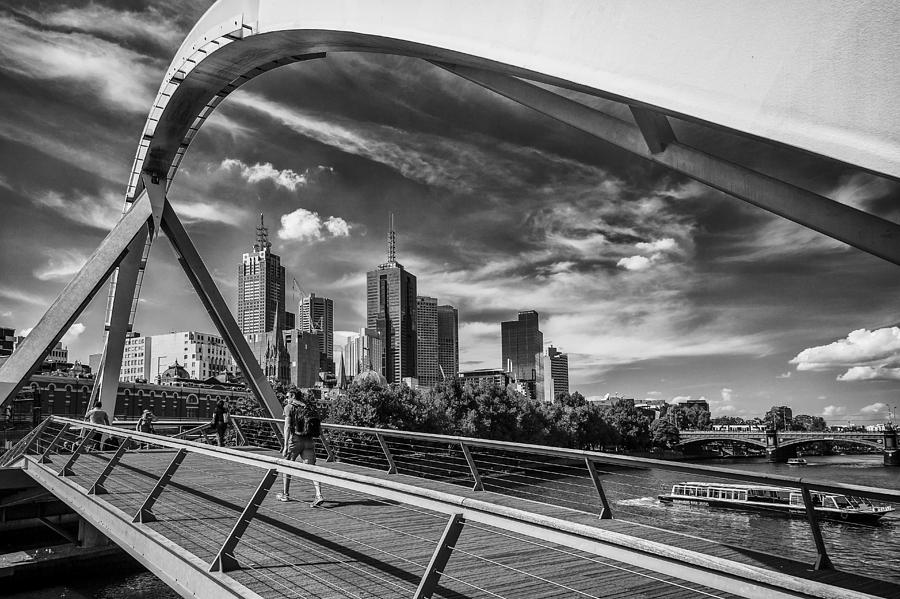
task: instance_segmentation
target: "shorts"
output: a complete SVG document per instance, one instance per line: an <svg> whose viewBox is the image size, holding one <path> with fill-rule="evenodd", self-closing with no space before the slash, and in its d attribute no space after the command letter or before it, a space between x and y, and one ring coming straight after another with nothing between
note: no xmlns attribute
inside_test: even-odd
<svg viewBox="0 0 900 599"><path fill-rule="evenodd" d="M312 437L304 437L292 436L290 445L288 449L288 453L285 457L290 460L296 460L299 455L303 463L312 465L316 464L315 441Z"/></svg>

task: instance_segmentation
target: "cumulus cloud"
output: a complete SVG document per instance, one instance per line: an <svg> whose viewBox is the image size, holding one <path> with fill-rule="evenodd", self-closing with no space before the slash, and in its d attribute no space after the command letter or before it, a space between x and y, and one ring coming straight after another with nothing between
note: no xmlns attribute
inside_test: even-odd
<svg viewBox="0 0 900 599"><path fill-rule="evenodd" d="M842 406L829 405L824 407L821 415L825 418L830 418L845 416L847 412L846 407Z"/></svg>
<svg viewBox="0 0 900 599"><path fill-rule="evenodd" d="M68 330L61 339L62 345L68 345L74 341L86 330L86 326L82 323L74 323ZM33 327L29 327L21 330L17 334L23 337L27 337L33 329Z"/></svg>
<svg viewBox="0 0 900 599"><path fill-rule="evenodd" d="M301 208L280 217L281 226L278 231L278 237L285 240L304 241L317 241L329 236L336 237L349 236L350 226L345 220L339 217L331 216L324 220L318 213Z"/></svg>
<svg viewBox="0 0 900 599"><path fill-rule="evenodd" d="M723 388L721 391L721 397L722 401L729 402L732 400L733 392L733 390L729 388Z"/></svg>
<svg viewBox="0 0 900 599"><path fill-rule="evenodd" d="M860 409L861 414L876 414L888 411L888 405L882 402L876 402L876 403L868 405Z"/></svg>
<svg viewBox="0 0 900 599"><path fill-rule="evenodd" d="M65 345L69 345L79 337L86 330L86 326L82 323L74 323L62 337L61 342Z"/></svg>
<svg viewBox="0 0 900 599"><path fill-rule="evenodd" d="M866 380L900 380L900 328L896 326L874 330L860 329L851 332L844 338L829 344L805 349L789 362L796 365L798 371L826 371L836 369L848 369L836 379L847 382Z"/></svg>
<svg viewBox="0 0 900 599"><path fill-rule="evenodd" d="M630 271L638 271L645 270L650 267L652 263L650 259L644 256L636 255L620 259L616 264L616 266Z"/></svg>
<svg viewBox="0 0 900 599"><path fill-rule="evenodd" d="M890 368L883 366L856 366L848 369L845 373L838 375L836 380L844 382L882 380L900 380L900 368Z"/></svg>
<svg viewBox="0 0 900 599"><path fill-rule="evenodd" d="M277 186L292 191L304 186L308 183L308 177L306 173L298 173L290 169L279 170L270 163L259 163L248 165L238 159L228 158L221 162L221 169L237 169L242 177L249 183L268 181Z"/></svg>

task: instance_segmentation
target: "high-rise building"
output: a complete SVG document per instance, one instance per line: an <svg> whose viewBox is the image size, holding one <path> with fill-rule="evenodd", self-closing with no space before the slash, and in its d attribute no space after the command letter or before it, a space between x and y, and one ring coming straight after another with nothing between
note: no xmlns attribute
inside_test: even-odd
<svg viewBox="0 0 900 599"><path fill-rule="evenodd" d="M569 393L569 382L568 359L567 354L559 352L552 344L548 349L547 352L551 362L551 370L554 389L555 393ZM548 401L552 401L551 397Z"/></svg>
<svg viewBox="0 0 900 599"><path fill-rule="evenodd" d="M501 322L502 362L502 368L509 372L512 378L519 381L535 380L536 361L535 356L543 352L543 336L539 328L539 314L534 310L518 312L518 320Z"/></svg>
<svg viewBox="0 0 900 599"><path fill-rule="evenodd" d="M0 327L0 357L5 357L12 354L15 340L15 328Z"/></svg>
<svg viewBox="0 0 900 599"><path fill-rule="evenodd" d="M437 330L438 342L438 363L444 377L448 379L455 379L459 372L458 312L456 308L450 305L438 305L437 311L438 326Z"/></svg>
<svg viewBox="0 0 900 599"><path fill-rule="evenodd" d="M417 324L416 328L417 342L417 370L416 377L420 386L434 386L442 379L439 368L438 353L438 319L437 298L422 296L416 296L416 314Z"/></svg>
<svg viewBox="0 0 900 599"><path fill-rule="evenodd" d="M540 401L553 402L555 399L555 382L552 376L552 360L550 356L540 353L535 355L535 381L533 386L535 399Z"/></svg>
<svg viewBox="0 0 900 599"><path fill-rule="evenodd" d="M298 327L300 331L312 333L318 335L321 356L320 367L321 371L334 373L333 332L334 328L333 321L334 315L333 300L318 296L313 293L301 300L298 311Z"/></svg>
<svg viewBox="0 0 900 599"><path fill-rule="evenodd" d="M343 348L343 356L346 376L353 378L365 371L373 371L379 374L383 374L384 350L382 338L377 330L368 328L362 328L359 335L350 337Z"/></svg>
<svg viewBox="0 0 900 599"><path fill-rule="evenodd" d="M244 253L238 269L238 295L237 318L240 329L243 334L274 331L279 321L284 328L294 321L294 315L285 311L285 270L280 261L280 257L272 252L267 229L264 225L263 215L260 213L260 223L256 229L256 241L251 252Z"/></svg>
<svg viewBox="0 0 900 599"><path fill-rule="evenodd" d="M231 356L221 336L197 331L186 331L148 336L135 336L126 339L119 381L134 382L138 379L156 382L161 374L170 366L176 363L186 371L192 379L203 380L217 375L231 366Z"/></svg>
<svg viewBox="0 0 900 599"><path fill-rule="evenodd" d="M404 378L415 377L417 368L416 328L417 324L416 311L417 284L415 276L405 270L403 266L396 261L396 242L392 217L389 238L388 261L367 273L367 328L378 330L384 344L384 361L382 373L389 383L398 383Z"/></svg>

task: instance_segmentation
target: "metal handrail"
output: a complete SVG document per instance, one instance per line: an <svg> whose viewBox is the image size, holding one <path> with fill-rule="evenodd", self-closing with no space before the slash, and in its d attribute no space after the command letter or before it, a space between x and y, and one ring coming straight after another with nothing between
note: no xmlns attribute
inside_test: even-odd
<svg viewBox="0 0 900 599"><path fill-rule="evenodd" d="M778 572L640 538L594 526L582 524L517 508L409 484L395 479L385 479L221 447L213 447L191 441L132 431L51 415L45 422L55 422L75 429L88 428L91 434L102 433L175 450L179 452L169 469L177 466L178 456L191 453L281 473L429 510L470 521L554 543L666 573L719 590L734 591L735 579L741 580L743 591L754 597L793 597L797 593L820 597L835 597L835 587L815 581L797 578ZM872 595L841 589L843 598L871 599ZM73 453L64 470L70 467L84 447L88 434ZM41 467L40 462L32 456L22 456L29 461L28 469ZM373 431L377 429L341 426L345 430ZM48 480L66 478L62 472ZM439 435L428 435L427 438L451 438ZM157 485L165 484L165 474ZM256 418L265 422L273 419ZM382 430L388 434L396 431Z"/></svg>
<svg viewBox="0 0 900 599"><path fill-rule="evenodd" d="M795 487L805 486L811 490L866 497L900 504L900 489L890 489L775 474L762 474L724 467L692 464L640 457L624 456L589 450L582 450L449 435L326 423L322 423L323 430L339 432L352 432L433 442L462 443L470 447L479 447L530 454L537 454L582 461L587 458L595 462L635 468L656 469L729 479L762 484ZM279 419L247 416L232 416L238 420L257 421L276 424Z"/></svg>

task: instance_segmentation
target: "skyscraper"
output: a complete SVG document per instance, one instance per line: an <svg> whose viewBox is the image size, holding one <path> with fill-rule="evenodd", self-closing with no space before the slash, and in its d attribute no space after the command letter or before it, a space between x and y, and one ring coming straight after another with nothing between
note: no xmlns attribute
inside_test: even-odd
<svg viewBox="0 0 900 599"><path fill-rule="evenodd" d="M319 346L321 354L320 367L321 371L334 373L333 331L334 327L333 322L333 300L318 296L313 293L301 300L298 312L298 327L300 331L317 334L319 338Z"/></svg>
<svg viewBox="0 0 900 599"><path fill-rule="evenodd" d="M388 239L389 243L388 261L367 273L367 328L375 329L380 333L384 347L384 360L382 373L389 383L395 383L406 377L415 377L417 361L416 356L416 277L405 270L403 266L396 261L396 241L392 216Z"/></svg>
<svg viewBox="0 0 900 599"><path fill-rule="evenodd" d="M271 251L271 243L268 239L268 231L264 224L263 214L260 214L260 222L256 229L256 241L251 252L244 253L238 269L238 324L243 334L274 331L279 323L282 326L294 320L293 315L285 312L285 270L280 261L280 257Z"/></svg>
<svg viewBox="0 0 900 599"><path fill-rule="evenodd" d="M552 344L548 349L547 352L551 362L551 374L554 386L555 393L569 393L569 381L568 358L567 354L559 352Z"/></svg>
<svg viewBox="0 0 900 599"><path fill-rule="evenodd" d="M417 338L417 372L416 377L420 385L427 386L435 386L441 379L438 363L438 319L437 298L422 296L417 296L416 300Z"/></svg>
<svg viewBox="0 0 900 599"><path fill-rule="evenodd" d="M542 353L543 341L543 336L539 328L539 315L535 310L518 312L518 320L501 322L502 360L502 368L508 371L514 379L520 381L535 380L536 361L535 356Z"/></svg>
<svg viewBox="0 0 900 599"><path fill-rule="evenodd" d="M438 363L446 378L454 379L458 376L459 370L458 316L458 312L456 308L450 305L438 305L437 309L438 327L437 331L438 341Z"/></svg>

